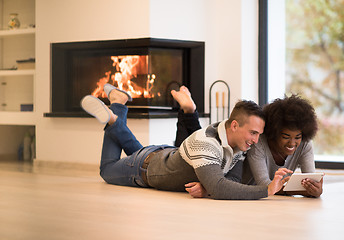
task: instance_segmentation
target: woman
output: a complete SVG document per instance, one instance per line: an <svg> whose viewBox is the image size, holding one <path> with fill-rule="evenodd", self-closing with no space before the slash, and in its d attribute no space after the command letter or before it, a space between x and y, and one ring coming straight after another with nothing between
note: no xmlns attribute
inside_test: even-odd
<svg viewBox="0 0 344 240"><path fill-rule="evenodd" d="M292 96L274 100L271 104L266 105L263 109L266 119L264 134L260 136L259 142L252 147L248 152L245 164L249 164L252 175L250 175L247 166L243 175L243 183L254 184L253 177L257 185L266 185L270 183L273 178L275 172L280 168L287 168L293 171L300 166L302 173L310 173L315 172L315 167L313 149L311 141L314 137L318 129L316 113L310 102L297 95ZM310 197L319 197L322 193L323 180L317 182L311 179L306 179L301 182L306 191L298 192L279 192L289 195L299 194Z"/></svg>

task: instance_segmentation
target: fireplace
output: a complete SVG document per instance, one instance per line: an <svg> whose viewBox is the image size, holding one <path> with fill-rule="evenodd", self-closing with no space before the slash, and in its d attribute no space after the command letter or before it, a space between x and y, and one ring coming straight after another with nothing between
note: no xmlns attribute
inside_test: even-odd
<svg viewBox="0 0 344 240"><path fill-rule="evenodd" d="M169 92L173 89L177 90L182 85L188 86L200 113L204 113L204 42L146 38L136 39L80 42L51 43L51 112L44 115L50 117L84 117L89 116L80 108L80 101L86 94L91 94L101 99L106 104L110 104L103 90L104 83L109 83L121 89L128 91L133 96L133 101L127 104L129 109L128 118L133 114L137 117L149 115L172 114L178 110L178 106Z"/></svg>

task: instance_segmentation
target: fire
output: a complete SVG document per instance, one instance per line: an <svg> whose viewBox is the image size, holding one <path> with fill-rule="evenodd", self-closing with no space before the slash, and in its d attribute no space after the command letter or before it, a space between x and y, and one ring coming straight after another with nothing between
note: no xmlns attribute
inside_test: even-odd
<svg viewBox="0 0 344 240"><path fill-rule="evenodd" d="M105 93L103 88L106 83L111 84L122 90L126 91L134 98L144 97L145 98L153 98L154 94L151 92L155 82L156 78L156 74L148 74L148 56L130 55L125 56L111 56L111 60L113 61L114 72L110 71L105 72L105 76L98 80L96 89L92 92L92 96L105 98L107 97ZM146 76L147 79L144 79L145 83L140 85L132 80L134 79L138 80L138 76ZM156 95L160 96L160 92Z"/></svg>
<svg viewBox="0 0 344 240"><path fill-rule="evenodd" d="M98 97L106 98L107 97L105 93L103 88L105 84L109 82L111 71L109 71L105 73L105 77L102 78L98 80L97 85L97 87L92 93L93 96Z"/></svg>

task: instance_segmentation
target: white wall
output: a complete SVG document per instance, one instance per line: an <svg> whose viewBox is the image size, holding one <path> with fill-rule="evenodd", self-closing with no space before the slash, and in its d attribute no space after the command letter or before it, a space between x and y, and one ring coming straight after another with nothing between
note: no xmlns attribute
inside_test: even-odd
<svg viewBox="0 0 344 240"><path fill-rule="evenodd" d="M230 103L231 110L238 99L244 98L258 101L258 66L257 62L258 56L258 44L257 40L258 34L258 5L257 1L251 0L182 0L169 1L163 0L151 0L151 14L150 16L151 36L159 38L172 38L201 41L205 41L206 45L205 52L205 106L206 112L209 112L209 89L212 83L217 80L224 80L229 84L231 92L231 99ZM216 100L212 98L212 104Z"/></svg>
<svg viewBox="0 0 344 240"><path fill-rule="evenodd" d="M241 1L229 0L217 0L215 1L208 1L209 17L206 19L212 19L208 25L208 29L206 42L208 46L206 58L206 62L207 66L206 71L206 76L207 80L206 89L209 89L210 85L216 80L220 79L225 81L229 84L231 91L231 104L232 108L237 99L241 98L241 90L242 86L241 81L241 45L242 47L241 38Z"/></svg>
<svg viewBox="0 0 344 240"><path fill-rule="evenodd" d="M206 45L205 76L205 101L206 111L208 111L208 89L212 82L218 79L226 80L231 88L231 106L242 97L242 37L241 32L242 12L241 1L233 0L128 0L124 1L114 0L36 0L36 21L37 27L36 64L37 74L36 95L37 111L40 117L36 127L37 141L37 160L75 162L98 164L101 150L102 134L102 127L95 119L83 118L44 118L42 113L50 111L50 43L55 42L100 40L147 37L205 41ZM171 119L151 120L129 119L127 123L143 144L173 143L175 131L175 120ZM249 3L245 7L256 9L255 0L244 0L253 2L251 7ZM164 134L161 134L161 129L165 129Z"/></svg>
<svg viewBox="0 0 344 240"><path fill-rule="evenodd" d="M258 1L246 0L242 0L241 18L242 22L241 29L241 70L242 74L241 83L243 87L241 89L242 99L248 99L253 100L258 103L258 43Z"/></svg>

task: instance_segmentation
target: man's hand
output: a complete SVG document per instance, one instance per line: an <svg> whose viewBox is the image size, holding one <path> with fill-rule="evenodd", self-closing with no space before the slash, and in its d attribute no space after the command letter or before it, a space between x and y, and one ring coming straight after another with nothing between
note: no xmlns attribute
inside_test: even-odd
<svg viewBox="0 0 344 240"><path fill-rule="evenodd" d="M187 184L185 184L185 189L192 197L197 198L203 198L208 196L207 192L200 182L191 182Z"/></svg>
<svg viewBox="0 0 344 240"><path fill-rule="evenodd" d="M294 172L286 168L279 168L275 173L274 179L272 181L268 186L268 196L273 195L279 191L283 186L285 182L287 182L290 178L290 176L283 178L286 174L290 174Z"/></svg>

